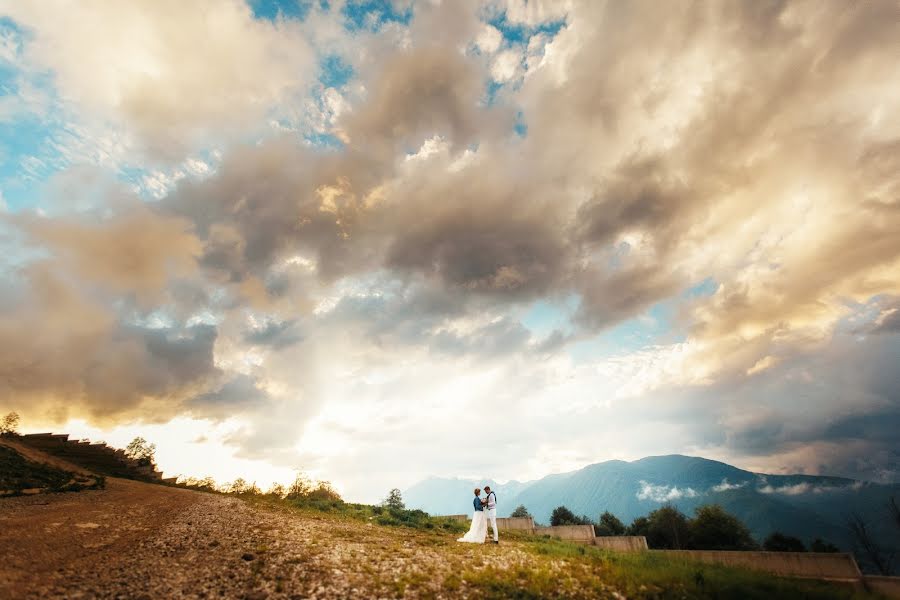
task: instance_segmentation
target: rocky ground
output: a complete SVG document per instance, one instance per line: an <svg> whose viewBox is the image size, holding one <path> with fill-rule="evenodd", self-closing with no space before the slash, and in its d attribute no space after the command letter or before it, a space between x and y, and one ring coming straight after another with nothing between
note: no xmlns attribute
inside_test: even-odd
<svg viewBox="0 0 900 600"><path fill-rule="evenodd" d="M298 512L235 498L110 478L106 490L3 499L0 504L0 598L233 598L444 597L505 596L517 579L541 595L575 597L623 597L574 561L537 556L523 544L511 540L498 546L457 544L452 534L379 526L337 516Z"/></svg>

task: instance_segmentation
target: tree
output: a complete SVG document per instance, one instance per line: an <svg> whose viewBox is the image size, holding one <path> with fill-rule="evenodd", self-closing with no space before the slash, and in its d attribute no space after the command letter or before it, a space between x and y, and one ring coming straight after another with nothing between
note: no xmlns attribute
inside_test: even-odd
<svg viewBox="0 0 900 600"><path fill-rule="evenodd" d="M892 495L888 502L888 509L891 515L893 521L899 530L900 528L900 507L895 499Z"/></svg>
<svg viewBox="0 0 900 600"><path fill-rule="evenodd" d="M532 516L524 505L521 504L509 515L513 518L528 518Z"/></svg>
<svg viewBox="0 0 900 600"><path fill-rule="evenodd" d="M625 534L626 528L624 524L614 515L608 511L605 511L600 517L598 523L595 527L596 536L620 536Z"/></svg>
<svg viewBox="0 0 900 600"><path fill-rule="evenodd" d="M641 516L634 519L631 525L628 526L625 533L630 536L642 536L647 537L649 534L649 519L645 516Z"/></svg>
<svg viewBox="0 0 900 600"><path fill-rule="evenodd" d="M551 526L578 525L592 524L590 519L585 516L577 517L571 510L564 506L559 506L551 513Z"/></svg>
<svg viewBox="0 0 900 600"><path fill-rule="evenodd" d="M834 553L841 552L839 548L833 544L820 538L815 538L810 545L810 552L823 553Z"/></svg>
<svg viewBox="0 0 900 600"><path fill-rule="evenodd" d="M848 526L854 538L854 545L856 553L869 562L882 575L891 575L891 570L892 554L883 549L876 541L870 530L868 525L859 514L854 512L850 514L847 520Z"/></svg>
<svg viewBox="0 0 900 600"><path fill-rule="evenodd" d="M720 505L706 505L696 508L695 517L690 523L690 530L689 547L693 549L708 550L752 550L758 548L758 545L753 539L749 530L739 519L727 512Z"/></svg>
<svg viewBox="0 0 900 600"><path fill-rule="evenodd" d="M402 498L401 491L397 488L393 488L389 493L387 498L383 502L384 507L394 510L403 510L406 508Z"/></svg>
<svg viewBox="0 0 900 600"><path fill-rule="evenodd" d="M0 422L0 434L11 435L16 435L18 432L18 427L20 420L20 416L15 412L10 412L4 416Z"/></svg>
<svg viewBox="0 0 900 600"><path fill-rule="evenodd" d="M128 445L125 450L125 455L137 461L140 466L151 466L155 464L155 459L156 445L148 443L144 438L139 436L133 439Z"/></svg>
<svg viewBox="0 0 900 600"><path fill-rule="evenodd" d="M651 548L666 549L684 549L688 543L690 531L688 519L675 506L667 505L651 512L648 516L646 536L648 544Z"/></svg>
<svg viewBox="0 0 900 600"><path fill-rule="evenodd" d="M781 533L776 531L772 533L764 540L763 549L767 551L790 552L806 552L806 549L802 541L798 538Z"/></svg>
<svg viewBox="0 0 900 600"><path fill-rule="evenodd" d="M272 485L266 493L266 495L278 498L283 498L286 494L284 486L277 482L272 484Z"/></svg>

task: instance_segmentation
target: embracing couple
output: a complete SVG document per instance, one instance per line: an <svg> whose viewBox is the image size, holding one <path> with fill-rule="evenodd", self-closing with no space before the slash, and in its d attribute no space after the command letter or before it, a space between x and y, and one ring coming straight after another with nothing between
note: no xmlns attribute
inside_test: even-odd
<svg viewBox="0 0 900 600"><path fill-rule="evenodd" d="M474 512L470 529L463 537L458 539L459 542L480 543L484 543L487 533L488 520L490 522L493 535L493 543L498 544L498 534L496 516L496 504L497 500L496 495L489 486L485 486L484 490L486 497L482 499L480 487L475 489L473 502Z"/></svg>

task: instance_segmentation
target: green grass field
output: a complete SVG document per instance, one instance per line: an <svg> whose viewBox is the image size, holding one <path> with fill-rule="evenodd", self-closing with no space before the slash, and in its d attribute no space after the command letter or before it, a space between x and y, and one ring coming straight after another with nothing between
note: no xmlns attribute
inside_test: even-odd
<svg viewBox="0 0 900 600"><path fill-rule="evenodd" d="M421 511L396 510L334 501L294 501L253 496L247 500L303 517L332 523L327 528L337 540L351 542L362 548L352 569L372 573L371 589L389 596L428 596L435 593L483 598L595 598L678 599L851 599L878 598L846 584L775 577L761 572L700 563L653 553L618 553L529 534L505 533L501 546L458 544L455 539L468 528L467 524L427 515ZM420 563L413 573L383 582L370 566L389 559L392 551L411 549Z"/></svg>

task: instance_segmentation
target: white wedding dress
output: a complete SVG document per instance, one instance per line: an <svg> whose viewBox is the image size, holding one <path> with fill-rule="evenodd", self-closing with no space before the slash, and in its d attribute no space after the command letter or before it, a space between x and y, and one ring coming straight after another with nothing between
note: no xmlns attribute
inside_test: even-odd
<svg viewBox="0 0 900 600"><path fill-rule="evenodd" d="M483 544L487 534L487 521L484 511L473 511L473 516L471 525L469 530L463 537L458 539L457 542L462 542Z"/></svg>

